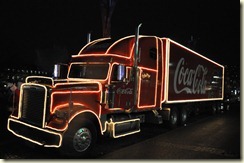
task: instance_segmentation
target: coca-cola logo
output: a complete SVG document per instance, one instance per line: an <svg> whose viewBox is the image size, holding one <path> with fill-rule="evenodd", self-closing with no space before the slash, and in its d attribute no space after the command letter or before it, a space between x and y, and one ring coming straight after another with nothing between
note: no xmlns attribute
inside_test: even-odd
<svg viewBox="0 0 244 163"><path fill-rule="evenodd" d="M181 58L178 63L175 71L174 78L174 90L176 94L180 94L181 92L185 92L188 94L205 94L206 90L207 81L206 81L205 77L208 72L208 69L202 65L201 64L197 65L195 69L191 69L187 67L186 66L185 59L183 58Z"/></svg>
<svg viewBox="0 0 244 163"><path fill-rule="evenodd" d="M118 88L116 92L118 94L132 94L133 93L133 89L132 88L128 88L122 89L124 88Z"/></svg>

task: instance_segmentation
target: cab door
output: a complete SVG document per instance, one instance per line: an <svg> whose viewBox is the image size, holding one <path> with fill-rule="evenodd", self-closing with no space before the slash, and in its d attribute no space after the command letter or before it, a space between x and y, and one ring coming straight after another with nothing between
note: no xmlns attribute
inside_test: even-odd
<svg viewBox="0 0 244 163"><path fill-rule="evenodd" d="M143 37L139 39L140 58L138 64L139 73L138 86L138 100L137 105L138 109L151 108L156 107L157 98L158 82L158 42L156 37Z"/></svg>
<svg viewBox="0 0 244 163"><path fill-rule="evenodd" d="M111 89L113 92L113 105L111 105L111 108L117 108L130 109L133 105L133 92L134 94L133 86L133 82L130 81L129 76L131 69L130 67L126 67L122 65L114 64L112 68L112 73L110 85ZM122 69L124 70L121 70Z"/></svg>

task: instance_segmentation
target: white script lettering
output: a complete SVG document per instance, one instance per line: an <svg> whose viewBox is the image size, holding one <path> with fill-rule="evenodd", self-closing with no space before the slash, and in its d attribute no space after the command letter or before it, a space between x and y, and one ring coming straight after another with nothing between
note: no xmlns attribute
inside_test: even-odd
<svg viewBox="0 0 244 163"><path fill-rule="evenodd" d="M185 59L183 58L181 58L178 63L176 69L174 76L174 90L176 94L180 94L180 93L185 91L188 94L205 94L206 90L206 86L207 82L205 79L206 74L208 73L208 69L202 65L199 64L195 69L190 69L186 67L185 66Z"/></svg>

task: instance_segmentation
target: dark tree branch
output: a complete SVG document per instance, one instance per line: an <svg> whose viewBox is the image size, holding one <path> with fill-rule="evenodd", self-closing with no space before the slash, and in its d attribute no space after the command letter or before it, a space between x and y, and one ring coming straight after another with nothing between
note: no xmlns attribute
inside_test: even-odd
<svg viewBox="0 0 244 163"><path fill-rule="evenodd" d="M117 0L100 0L101 11L102 21L103 33L103 37L110 37L111 35L111 21L112 15L114 11Z"/></svg>

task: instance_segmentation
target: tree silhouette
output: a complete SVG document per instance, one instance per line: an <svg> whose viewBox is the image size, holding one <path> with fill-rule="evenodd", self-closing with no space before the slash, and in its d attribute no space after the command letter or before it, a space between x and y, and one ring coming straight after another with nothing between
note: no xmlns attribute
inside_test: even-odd
<svg viewBox="0 0 244 163"><path fill-rule="evenodd" d="M101 11L102 21L103 33L103 37L110 37L111 35L111 20L112 16L117 0L100 0Z"/></svg>

